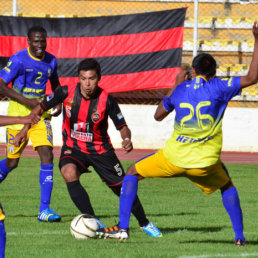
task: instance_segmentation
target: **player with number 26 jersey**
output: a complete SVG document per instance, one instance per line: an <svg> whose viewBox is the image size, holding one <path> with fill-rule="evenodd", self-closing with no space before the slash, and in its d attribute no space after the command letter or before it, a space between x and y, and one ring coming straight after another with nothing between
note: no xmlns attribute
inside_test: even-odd
<svg viewBox="0 0 258 258"><path fill-rule="evenodd" d="M214 78L208 81L203 76L197 76L193 81L186 81L176 87L172 94L168 97L164 97L163 101L163 105L167 112L176 111L174 127L174 131L171 137L167 142L163 153L170 162L177 166L187 168L198 168L210 166L218 161L221 152L222 144L222 120L228 101L233 97L241 93L240 82L240 77L226 78L222 79L218 78Z"/></svg>

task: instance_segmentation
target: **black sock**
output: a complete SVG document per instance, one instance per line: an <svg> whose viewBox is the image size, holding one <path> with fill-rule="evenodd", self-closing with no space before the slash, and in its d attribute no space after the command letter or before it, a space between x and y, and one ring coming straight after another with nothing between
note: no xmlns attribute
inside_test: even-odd
<svg viewBox="0 0 258 258"><path fill-rule="evenodd" d="M149 221L146 217L143 207L137 195L133 204L132 211L133 215L135 216L138 221L138 222L141 227L146 226L149 222Z"/></svg>
<svg viewBox="0 0 258 258"><path fill-rule="evenodd" d="M81 185L79 180L75 181L67 183L67 188L70 196L72 200L81 213L91 215L95 217L95 214L88 195L85 189Z"/></svg>

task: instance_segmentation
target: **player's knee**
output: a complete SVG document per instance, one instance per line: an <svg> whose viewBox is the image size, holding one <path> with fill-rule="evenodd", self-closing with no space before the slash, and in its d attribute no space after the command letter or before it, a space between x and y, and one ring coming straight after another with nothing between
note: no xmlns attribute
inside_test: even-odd
<svg viewBox="0 0 258 258"><path fill-rule="evenodd" d="M6 166L11 170L15 169L16 168L17 168L19 161L19 159L9 159L9 157L6 161Z"/></svg>
<svg viewBox="0 0 258 258"><path fill-rule="evenodd" d="M45 164L49 164L53 162L53 149L49 146L41 146L37 147L37 150L41 160L41 163Z"/></svg>
<svg viewBox="0 0 258 258"><path fill-rule="evenodd" d="M135 176L139 179L143 178L138 174L138 173L136 169L135 164L131 165L127 170L126 175L131 175Z"/></svg>

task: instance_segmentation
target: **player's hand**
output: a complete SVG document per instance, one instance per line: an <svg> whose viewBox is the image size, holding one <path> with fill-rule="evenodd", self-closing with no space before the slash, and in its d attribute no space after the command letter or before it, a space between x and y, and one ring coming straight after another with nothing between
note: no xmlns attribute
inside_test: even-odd
<svg viewBox="0 0 258 258"><path fill-rule="evenodd" d="M127 138L123 140L122 143L122 147L126 152L130 152L133 148L133 146L132 141L128 138Z"/></svg>
<svg viewBox="0 0 258 258"><path fill-rule="evenodd" d="M32 113L29 115L24 117L24 124L35 124L39 122L40 120L40 116L37 115L33 113Z"/></svg>
<svg viewBox="0 0 258 258"><path fill-rule="evenodd" d="M62 110L62 104L61 103L59 104L53 108L53 112L52 110L51 115L52 116L56 117L61 114Z"/></svg>
<svg viewBox="0 0 258 258"><path fill-rule="evenodd" d="M257 39L258 39L258 23L256 20L253 25L253 30L252 28L254 38Z"/></svg>
<svg viewBox="0 0 258 258"><path fill-rule="evenodd" d="M26 132L24 131L19 131L21 132L17 134L14 139L14 145L17 147L19 147L21 143L25 141L27 137L27 130Z"/></svg>
<svg viewBox="0 0 258 258"><path fill-rule="evenodd" d="M178 85L187 80L188 78L189 71L187 70L182 70L177 74L176 79L176 85Z"/></svg>

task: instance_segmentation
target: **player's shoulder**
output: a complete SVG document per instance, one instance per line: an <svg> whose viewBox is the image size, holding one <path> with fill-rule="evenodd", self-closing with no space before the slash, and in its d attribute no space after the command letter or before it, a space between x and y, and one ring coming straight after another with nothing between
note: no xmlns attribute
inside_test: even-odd
<svg viewBox="0 0 258 258"><path fill-rule="evenodd" d="M56 57L54 55L47 51L45 51L45 58L52 60L56 60Z"/></svg>
<svg viewBox="0 0 258 258"><path fill-rule="evenodd" d="M20 61L24 60L25 57L28 56L28 52L26 48L24 49L23 49L13 54L10 58L12 60Z"/></svg>

